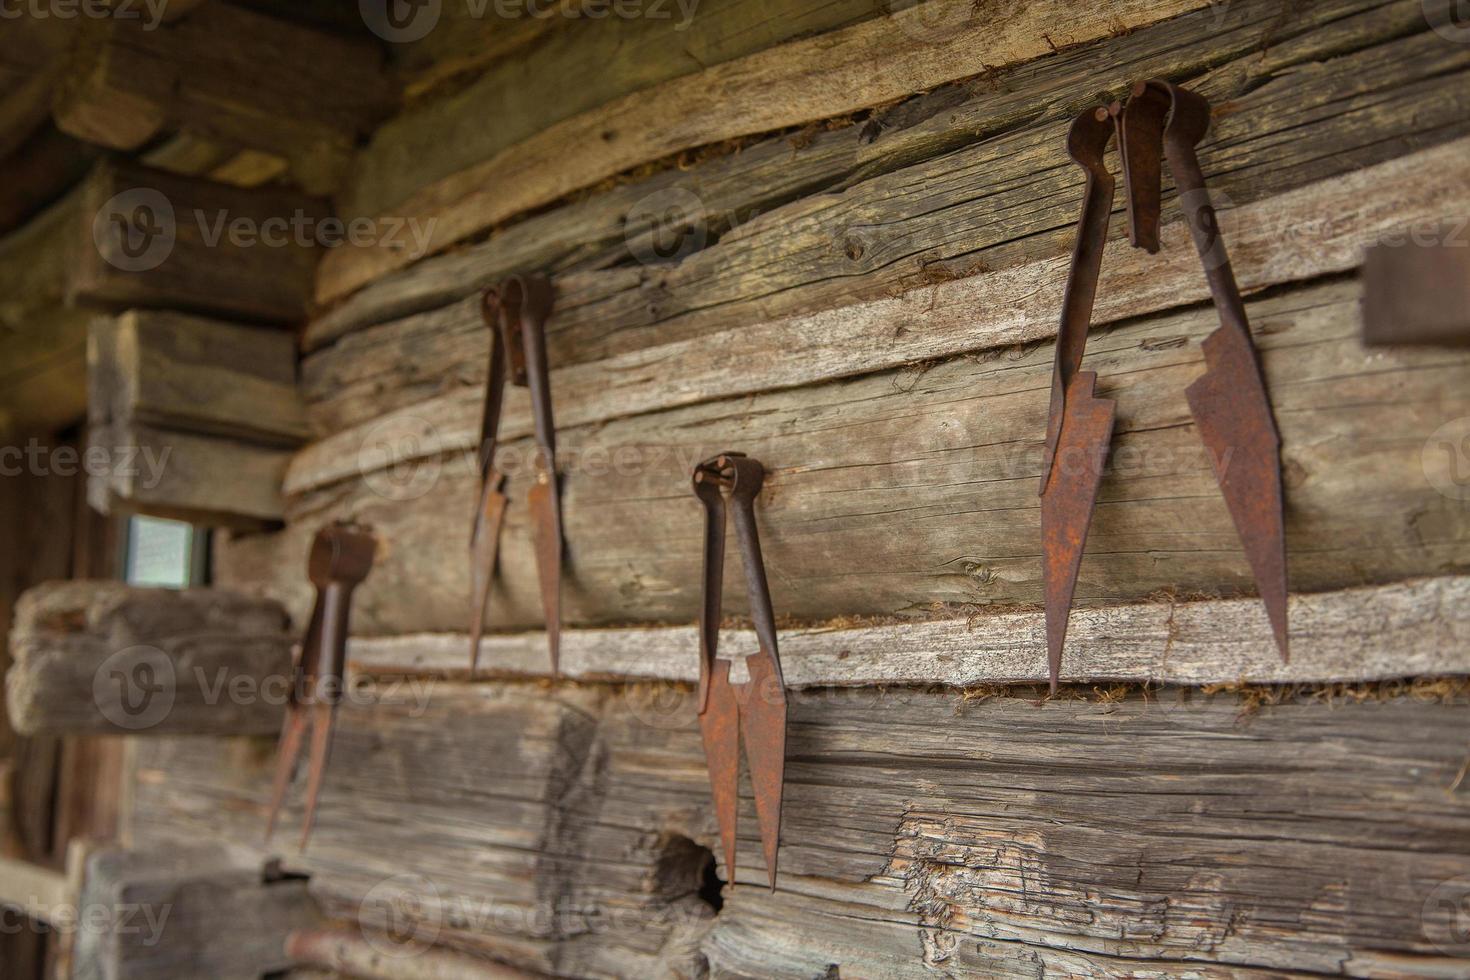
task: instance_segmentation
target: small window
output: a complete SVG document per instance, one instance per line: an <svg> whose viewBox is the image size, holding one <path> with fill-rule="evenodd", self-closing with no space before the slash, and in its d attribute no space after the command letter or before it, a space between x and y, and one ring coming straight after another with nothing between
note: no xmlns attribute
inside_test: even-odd
<svg viewBox="0 0 1470 980"><path fill-rule="evenodd" d="M180 589L203 583L204 544L208 536L187 523L150 517L134 516L128 522L125 564L125 580L132 585Z"/></svg>

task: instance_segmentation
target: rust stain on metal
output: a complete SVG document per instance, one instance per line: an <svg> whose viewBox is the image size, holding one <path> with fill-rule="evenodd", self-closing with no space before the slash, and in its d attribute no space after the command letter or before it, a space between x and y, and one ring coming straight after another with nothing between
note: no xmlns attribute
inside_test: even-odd
<svg viewBox="0 0 1470 980"><path fill-rule="evenodd" d="M1115 401L1095 397L1096 373L1079 371L1091 320L1116 183L1104 160L1109 140L1118 139L1127 189L1131 244L1152 253L1158 251L1163 161L1168 161L1222 325L1202 343L1208 370L1185 390L1201 438L1213 455L1217 479L1250 564L1282 657L1288 658L1286 565L1279 436L1246 315L1195 150L1208 128L1211 110L1205 98L1161 80L1150 80L1133 85L1128 102L1091 109L1075 119L1068 136L1069 153L1088 177L1059 330L1041 487L1046 625L1051 689L1056 691L1067 625L1082 554L1113 429Z"/></svg>
<svg viewBox="0 0 1470 980"><path fill-rule="evenodd" d="M743 738L770 887L775 890L784 774L787 705L779 657L774 616L754 515L754 502L764 480L764 468L757 460L729 451L698 464L692 477L693 489L706 509L702 604L700 622L700 678L697 702L713 797L730 883L735 881L736 833L740 744ZM733 519L746 578L752 618L760 649L744 659L749 679L736 683L729 678L733 661L716 658L721 614L727 511Z"/></svg>
<svg viewBox="0 0 1470 980"><path fill-rule="evenodd" d="M529 387L537 445L535 483L527 494L553 675L559 673L560 592L563 537L545 332L553 301L552 286L544 276L512 276L482 295L482 314L492 336L479 451L480 493L471 536L472 621L471 626L471 674L477 669L487 603L495 569L499 538L507 499L503 493L504 477L494 466L498 426L506 384Z"/></svg>
<svg viewBox="0 0 1470 980"><path fill-rule="evenodd" d="M376 550L376 540L368 529L340 522L323 527L315 537L308 559L308 576L318 593L293 680L291 698L279 742L266 835L267 842L273 834L284 798L295 772L307 730L311 732L305 813L300 844L303 851L310 836L329 754L336 710L345 692L344 666L353 590L370 574Z"/></svg>

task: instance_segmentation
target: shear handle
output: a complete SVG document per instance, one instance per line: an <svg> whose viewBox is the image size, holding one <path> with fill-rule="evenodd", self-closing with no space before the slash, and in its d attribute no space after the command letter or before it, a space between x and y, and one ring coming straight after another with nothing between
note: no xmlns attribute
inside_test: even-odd
<svg viewBox="0 0 1470 980"><path fill-rule="evenodd" d="M704 715L708 707L711 676L717 654L719 629L722 615L723 571L727 523L725 503L718 472L710 470L711 460L696 468L692 478L693 490L705 508L705 525L702 579L702 601L700 617L700 672L698 698L698 714Z"/></svg>
<svg viewBox="0 0 1470 980"><path fill-rule="evenodd" d="M747 457L729 455L728 463L733 472L731 491L732 514L746 578L750 611L762 652L771 662L777 683L784 688L772 605L754 513L754 502L762 487L765 473L761 463Z"/></svg>
<svg viewBox="0 0 1470 980"><path fill-rule="evenodd" d="M1058 332L1047 432L1039 493L1044 493L1049 481L1065 415L1066 394L1072 378L1080 367L1090 326L1115 191L1115 180L1105 163L1106 149L1117 128L1115 108L1098 106L1077 116L1069 132L1068 147L1071 158L1087 173L1084 201L1064 296L1062 316Z"/></svg>

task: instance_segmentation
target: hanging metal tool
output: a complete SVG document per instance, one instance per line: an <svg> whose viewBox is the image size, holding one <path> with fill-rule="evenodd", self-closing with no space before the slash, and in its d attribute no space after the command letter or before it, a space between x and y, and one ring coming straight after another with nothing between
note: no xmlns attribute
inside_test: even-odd
<svg viewBox="0 0 1470 980"><path fill-rule="evenodd" d="M754 515L754 503L763 483L764 469L758 461L732 451L699 463L693 474L693 490L706 508L702 605L700 623L700 674L698 708L717 819L725 852L727 877L734 884L740 741L743 737L770 886L774 891L776 883L786 735L786 701L772 607ZM732 660L716 658L721 617L727 500L732 511L746 579L751 614L760 649L743 659L748 679L735 684L730 678Z"/></svg>
<svg viewBox="0 0 1470 980"><path fill-rule="evenodd" d="M371 571L376 548L375 538L365 529L339 521L322 529L315 537L308 560L308 575L317 592L313 613L294 674L291 698L279 742L266 839L271 839L286 792L294 776L307 727L312 729L305 812L300 846L304 850L311 831L329 753L335 713L345 692L344 672L352 593Z"/></svg>
<svg viewBox="0 0 1470 980"><path fill-rule="evenodd" d="M1288 657L1286 573L1280 441L1246 314L1206 188L1195 148L1209 127L1210 107L1205 98L1164 81L1150 80L1133 85L1128 103L1090 109L1073 121L1068 140L1069 153L1088 176L1059 330L1041 487L1046 627L1051 689L1057 688L1066 629L1080 562L1113 429L1115 401L1095 397L1096 373L1079 371L1091 319L1114 194L1114 180L1105 163L1107 144L1117 135L1128 194L1131 243L1152 253L1158 251L1163 158L1168 160L1222 325L1202 342L1208 369L1185 390L1200 436L1212 454L1217 479L1250 564L1283 660Z"/></svg>
<svg viewBox="0 0 1470 980"><path fill-rule="evenodd" d="M471 544L472 625L471 673L477 669L487 601L495 569L499 537L507 498L503 495L504 475L493 467L500 412L507 382L530 388L536 440L535 482L527 493L553 674L559 673L560 589L563 542L553 420L544 327L552 309L553 289L545 276L516 276L483 293L482 314L492 336L479 453L480 497L474 520Z"/></svg>

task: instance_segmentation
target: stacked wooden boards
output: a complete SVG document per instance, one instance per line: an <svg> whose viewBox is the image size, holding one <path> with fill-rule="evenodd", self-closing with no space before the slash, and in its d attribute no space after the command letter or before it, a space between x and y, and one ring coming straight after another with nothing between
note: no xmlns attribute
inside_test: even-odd
<svg viewBox="0 0 1470 980"><path fill-rule="evenodd" d="M1249 0L1225 5L920 5L927 32L902 13L866 19L637 90L440 174L397 159L381 213L441 222L430 257L340 250L322 264L317 295L337 304L307 328L303 381L314 442L292 459L283 530L223 541L216 570L222 583L306 610L305 545L324 519L351 516L376 528L380 561L356 598L354 663L380 700L348 707L311 852L292 860L330 910L380 936L383 889L410 895L415 935L535 972L580 976L1266 975L1457 975L1464 960L1446 918L1466 873L1462 686L1403 677L1470 674L1460 602L1470 529L1441 428L1470 415L1470 363L1461 352L1363 350L1354 271L1363 247L1404 226L1470 213L1470 48L1435 31L1435 3L1334 0L1309 6ZM1164 76L1207 94L1217 114L1200 154L1223 215L1285 438L1288 538L1301 663L1280 667L1253 602L1210 598L1249 589L1249 573L1182 398L1215 317L1182 225L1171 224L1157 259L1111 244L1090 354L1119 400L1119 437L1082 572L1080 632L1067 679L1176 683L1162 695L1107 688L1058 701L989 686L1041 677L1037 487L1054 333L1082 180L1063 149L1070 116L1146 76ZM553 273L552 378L566 472L568 660L585 683L466 682L467 545L487 337L474 292L506 272ZM771 472L759 513L777 611L788 618L794 708L781 888L764 893L748 804L740 884L716 900L703 866L714 832L688 690L696 613L700 513L687 485L690 464L721 448L751 451ZM249 842L264 811L265 745L160 739L136 748L132 830L141 846L214 828ZM509 510L491 621L511 633L540 623L525 508ZM1323 685L1247 716L1238 698L1193 688L1242 678ZM522 678L542 669L534 635L497 637L485 662ZM529 413L512 400L510 456L527 459ZM730 138L740 146L698 151L665 168L655 158ZM364 161L413 127L379 129ZM511 468L509 492L523 496L530 471Z"/></svg>

